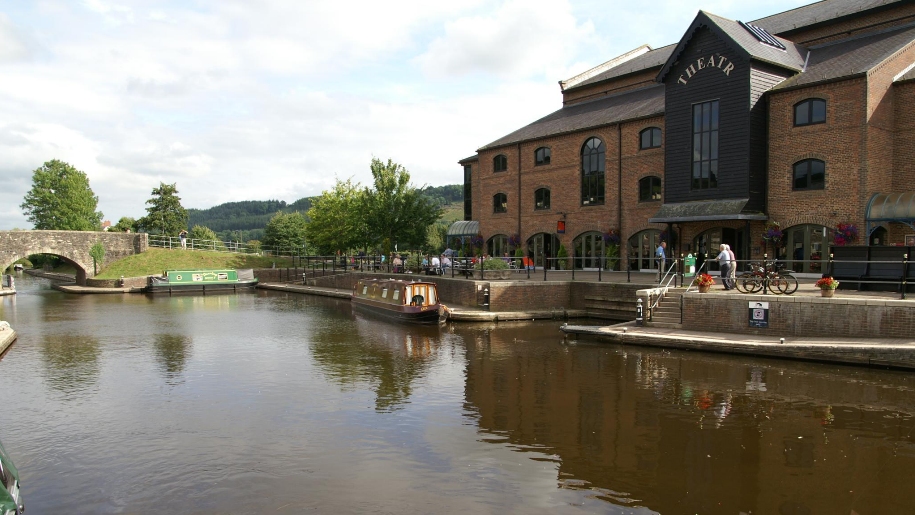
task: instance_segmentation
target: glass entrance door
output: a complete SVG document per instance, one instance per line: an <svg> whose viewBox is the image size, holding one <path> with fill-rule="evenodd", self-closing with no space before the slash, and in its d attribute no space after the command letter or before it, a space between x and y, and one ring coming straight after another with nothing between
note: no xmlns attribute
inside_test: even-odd
<svg viewBox="0 0 915 515"><path fill-rule="evenodd" d="M787 248L788 252L789 266L793 271L801 273L822 273L826 241L827 227L818 225L800 225L788 229Z"/></svg>
<svg viewBox="0 0 915 515"><path fill-rule="evenodd" d="M655 252L660 242L660 231L656 230L646 230L638 233L629 239L630 254L630 269L635 270L657 270L657 261L655 258ZM671 259L669 246L667 252L668 261Z"/></svg>
<svg viewBox="0 0 915 515"><path fill-rule="evenodd" d="M601 257L604 253L604 244L601 232L588 232L578 236L573 242L573 248L575 259L574 263L577 269L590 268L596 269L601 267Z"/></svg>
<svg viewBox="0 0 915 515"><path fill-rule="evenodd" d="M544 262L547 261L549 267L558 269L558 264L555 259L551 260L548 258L555 258L555 253L558 249L559 245L558 239L554 234L541 233L537 233L527 240L528 254L534 261L535 265L540 267L544 266Z"/></svg>

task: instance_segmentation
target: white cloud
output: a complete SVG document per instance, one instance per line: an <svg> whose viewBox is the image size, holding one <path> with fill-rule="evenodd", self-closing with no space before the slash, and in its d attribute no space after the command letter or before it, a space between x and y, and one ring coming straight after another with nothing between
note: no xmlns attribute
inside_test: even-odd
<svg viewBox="0 0 915 515"><path fill-rule="evenodd" d="M547 0L509 0L492 12L460 18L445 25L445 34L432 42L427 51L417 58L427 75L439 78L481 72L507 78L528 77L542 74L564 64L582 43L590 37L595 29L590 21L579 23L571 13L571 7L567 1Z"/></svg>

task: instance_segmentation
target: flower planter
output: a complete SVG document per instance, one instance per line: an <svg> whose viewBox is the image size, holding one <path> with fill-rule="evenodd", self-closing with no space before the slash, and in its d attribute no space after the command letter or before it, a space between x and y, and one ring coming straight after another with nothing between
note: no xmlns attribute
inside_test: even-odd
<svg viewBox="0 0 915 515"><path fill-rule="evenodd" d="M473 278L477 280L492 280L507 279L511 278L512 269L496 270L483 270L475 269L473 272Z"/></svg>
<svg viewBox="0 0 915 515"><path fill-rule="evenodd" d="M821 296L824 297L833 297L835 292L835 289L831 289L825 288L821 290Z"/></svg>
<svg viewBox="0 0 915 515"><path fill-rule="evenodd" d="M698 289L699 293L706 293L710 290L711 286L712 285L698 285Z"/></svg>

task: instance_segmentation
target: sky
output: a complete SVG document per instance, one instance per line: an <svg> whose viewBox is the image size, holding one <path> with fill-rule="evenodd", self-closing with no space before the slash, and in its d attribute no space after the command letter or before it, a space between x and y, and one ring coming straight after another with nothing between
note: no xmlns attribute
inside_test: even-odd
<svg viewBox="0 0 915 515"><path fill-rule="evenodd" d="M737 1L656 0L649 3L613 0L526 0L437 2L406 0L332 2L323 0L123 0L0 0L0 230L32 228L19 206L32 184L32 172L50 159L61 159L87 174L105 220L143 216L153 188L175 182L184 207L204 209L226 202L249 200L295 200L331 189L338 178L371 185L370 162L373 157L403 164L416 187L462 183L464 174L458 162L482 146L561 108L560 82L646 43L654 48L677 42L700 9L735 20L749 21L811 3L805 0Z"/></svg>

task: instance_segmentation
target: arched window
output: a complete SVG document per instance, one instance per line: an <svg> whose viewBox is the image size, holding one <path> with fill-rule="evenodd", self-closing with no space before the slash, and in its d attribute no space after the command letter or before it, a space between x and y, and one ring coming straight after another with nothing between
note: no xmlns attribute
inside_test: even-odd
<svg viewBox="0 0 915 515"><path fill-rule="evenodd" d="M794 126L802 126L825 123L826 119L826 101L821 99L806 99L794 105Z"/></svg>
<svg viewBox="0 0 915 515"><path fill-rule="evenodd" d="M817 159L807 159L795 163L793 167L793 190L820 190L825 188L825 163Z"/></svg>
<svg viewBox="0 0 915 515"><path fill-rule="evenodd" d="M507 156L501 154L494 157L493 162L493 166L494 172L502 172L507 171L508 167L507 160Z"/></svg>
<svg viewBox="0 0 915 515"><path fill-rule="evenodd" d="M658 148L661 147L662 141L662 133L660 128L656 127L651 127L645 129L640 132L640 149Z"/></svg>
<svg viewBox="0 0 915 515"><path fill-rule="evenodd" d="M594 269L601 268L605 262L601 259L604 255L605 247L602 233L596 231L592 231L581 234L573 240L572 247L574 258L574 267L578 269Z"/></svg>
<svg viewBox="0 0 915 515"><path fill-rule="evenodd" d="M661 231L652 229L648 229L635 234L629 240L629 266L631 270L656 270L658 266L655 256L656 249L659 245L661 240Z"/></svg>
<svg viewBox="0 0 915 515"><path fill-rule="evenodd" d="M547 188L540 188L535 191L535 210L545 210L550 209L550 190Z"/></svg>
<svg viewBox="0 0 915 515"><path fill-rule="evenodd" d="M508 245L509 241L507 236L503 234L494 235L494 236L487 241L486 246L489 256L494 257L501 257L510 251Z"/></svg>
<svg viewBox="0 0 915 515"><path fill-rule="evenodd" d="M661 181L660 177L650 176L649 177L645 177L639 180L639 202L656 201L661 200Z"/></svg>
<svg viewBox="0 0 915 515"><path fill-rule="evenodd" d="M551 158L551 149L547 147L541 147L535 150L535 165L545 165L550 164Z"/></svg>
<svg viewBox="0 0 915 515"><path fill-rule="evenodd" d="M598 138L591 138L586 141L581 150L581 205L587 205L604 204L605 164L605 144Z"/></svg>
<svg viewBox="0 0 915 515"><path fill-rule="evenodd" d="M503 213L507 212L507 195L504 193L498 193L493 196L493 213Z"/></svg>

